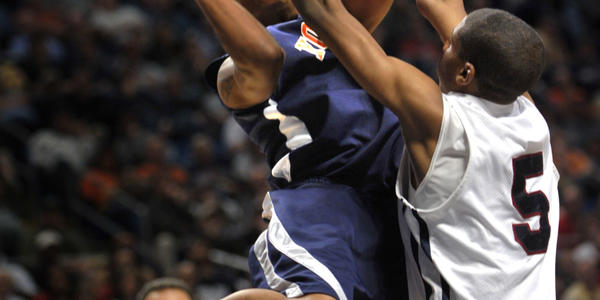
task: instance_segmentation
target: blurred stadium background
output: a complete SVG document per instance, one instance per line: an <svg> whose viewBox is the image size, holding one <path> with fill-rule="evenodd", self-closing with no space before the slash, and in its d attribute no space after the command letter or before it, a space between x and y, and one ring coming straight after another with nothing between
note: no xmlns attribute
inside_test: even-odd
<svg viewBox="0 0 600 300"><path fill-rule="evenodd" d="M3 0L0 5L0 299L56 299L131 300L143 282L167 274L187 281L200 300L214 300L234 290L248 286L245 258L249 246L263 227L259 217L260 203L266 190L265 177L268 171L259 152L250 144L203 80L203 69L210 60L223 52L192 0ZM545 40L547 51L547 69L532 94L550 124L556 162L561 174L561 219L557 268L557 287L559 299L573 300L600 299L600 170L600 2L596 0L558 0L538 1L516 0L468 0L468 9L491 6L508 9L533 25ZM441 46L432 28L418 15L413 1L397 0L389 16L375 34L388 53L403 58L434 76Z"/></svg>

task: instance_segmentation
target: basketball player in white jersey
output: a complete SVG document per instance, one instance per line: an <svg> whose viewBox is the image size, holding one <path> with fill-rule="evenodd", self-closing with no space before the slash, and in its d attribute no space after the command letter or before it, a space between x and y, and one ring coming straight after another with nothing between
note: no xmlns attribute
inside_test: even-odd
<svg viewBox="0 0 600 300"><path fill-rule="evenodd" d="M411 299L555 299L555 263L559 210L557 184L559 177L553 163L548 126L527 92L538 79L542 71L544 48L541 39L533 29L520 19L504 11L493 9L482 9L466 14L462 0L417 0L418 9L434 26L445 45L439 68L439 85L412 65L395 58L387 56L370 34L346 11L340 0L292 0L307 22L344 65L361 86L398 116L407 148L398 177L398 195L403 203L401 225L406 230L403 236L408 253L415 260L409 271Z"/></svg>

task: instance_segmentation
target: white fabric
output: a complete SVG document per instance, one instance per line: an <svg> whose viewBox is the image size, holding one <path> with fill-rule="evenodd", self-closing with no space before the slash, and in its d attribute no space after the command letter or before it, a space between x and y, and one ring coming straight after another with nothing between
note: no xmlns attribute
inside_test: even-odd
<svg viewBox="0 0 600 300"><path fill-rule="evenodd" d="M276 249L293 260L302 265L314 273L326 282L336 293L339 300L346 300L347 298L338 280L328 268L315 258L304 248L294 242L283 226L274 209L272 211L272 217L268 226L268 236L271 243ZM288 293L288 297L291 297Z"/></svg>
<svg viewBox="0 0 600 300"><path fill-rule="evenodd" d="M285 115L280 112L277 107L277 102L270 99L269 104L263 111L263 113L266 119L279 121L279 131L287 137L286 147L292 151L310 143L313 141L312 137L303 121L294 116ZM274 177L286 179L288 182L292 182L291 173L291 165L288 153L276 163L271 172Z"/></svg>
<svg viewBox="0 0 600 300"><path fill-rule="evenodd" d="M297 284L290 282L284 279L275 273L274 268L269 258L268 253L268 235L267 237L268 230L264 230L257 240L254 246L254 252L263 270L267 283L271 289L278 291L286 291L286 295L289 297L297 297L303 295L303 294L300 288Z"/></svg>
<svg viewBox="0 0 600 300"><path fill-rule="evenodd" d="M267 208L271 212L262 212L271 216L268 227L259 238L255 244L254 249L256 255L263 269L269 285L272 289L279 291L284 291L289 298L301 297L303 293L297 284L289 282L275 274L273 267L268 257L267 250L267 242L270 242L273 247L283 254L309 270L325 281L335 292L339 300L347 300L347 297L335 275L323 264L310 254L306 249L294 242L289 234L284 227L277 215L271 201L269 193L268 192L263 203L263 208Z"/></svg>
<svg viewBox="0 0 600 300"><path fill-rule="evenodd" d="M466 134L458 115L454 110L445 109L443 116L443 126L440 131L439 142L437 146L431 162L430 170L437 170L434 172L428 172L424 180L429 181L429 185L421 185L418 191L424 195L418 204L414 204L420 207L427 207L436 206L440 199L447 199L459 184L464 175L468 159ZM411 164L407 151L404 151L403 163ZM409 193L414 193L415 190L411 184L406 187Z"/></svg>
<svg viewBox="0 0 600 300"><path fill-rule="evenodd" d="M43 129L32 135L28 142L29 150L29 158L32 164L49 170L56 167L57 163L64 162L70 167L77 172L83 172L94 153L98 142L98 137L91 135L77 136L62 133L52 129Z"/></svg>
<svg viewBox="0 0 600 300"><path fill-rule="evenodd" d="M549 131L545 121L535 106L527 99L521 96L512 104L500 105L469 95L452 93L443 95L444 113L439 140L429 169L424 179L416 190L409 191L406 184L410 157L404 156L398 178L397 193L407 207L402 210L401 229L410 229L410 237L422 246L415 257L408 247L407 258L417 257L423 282L427 282L433 289L433 293L429 299L442 299L443 281L447 282L446 290L450 299L555 299L555 262L559 209L557 185L559 178L552 161ZM530 194L541 190L549 202L550 239L545 253L528 255L515 236L512 225L527 223L532 231L539 230L540 214L525 219L513 204L512 194L513 176L513 159L534 153L541 153L543 158L543 173L528 177L526 181L526 192ZM414 283L410 299L423 299L423 293L415 290L421 287ZM450 172L463 173L458 183ZM460 153L466 154L462 160L466 165L460 163ZM422 278L411 278L417 283ZM449 160L443 156L455 155Z"/></svg>

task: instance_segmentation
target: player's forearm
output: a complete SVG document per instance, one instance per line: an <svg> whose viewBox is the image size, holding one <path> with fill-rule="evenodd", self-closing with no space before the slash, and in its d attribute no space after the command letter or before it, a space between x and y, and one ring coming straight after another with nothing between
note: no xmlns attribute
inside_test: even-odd
<svg viewBox="0 0 600 300"><path fill-rule="evenodd" d="M454 28L466 15L463 0L416 0L417 6L420 12L433 26L439 35L443 43L445 43L449 41L451 34Z"/></svg>
<svg viewBox="0 0 600 300"><path fill-rule="evenodd" d="M344 7L340 0L292 0L309 26L316 32L318 36L335 55L361 87L377 100L397 115L407 138L407 143L421 145L415 148L422 149L425 157L433 153L439 132L442 115L441 93L436 83L429 77L415 67L401 60L388 56L362 24L357 21ZM429 163L425 158L424 163L418 165L421 170L427 170Z"/></svg>
<svg viewBox="0 0 600 300"><path fill-rule="evenodd" d="M241 69L248 68L273 68L277 69L282 62L284 53L282 49L261 23L236 1L230 0L195 0L203 12L212 27L222 46L234 61L237 67ZM273 63L276 66L270 67Z"/></svg>
<svg viewBox="0 0 600 300"><path fill-rule="evenodd" d="M357 82L370 94L385 105L394 106L388 99L393 99L389 83L392 77L383 75L390 72L388 57L364 26L347 11L340 0L293 0L294 4L309 26L316 32L319 37L335 55Z"/></svg>

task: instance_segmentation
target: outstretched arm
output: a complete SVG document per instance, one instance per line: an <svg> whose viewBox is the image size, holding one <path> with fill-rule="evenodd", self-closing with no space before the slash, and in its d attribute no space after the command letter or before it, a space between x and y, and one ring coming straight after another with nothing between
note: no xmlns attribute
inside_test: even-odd
<svg viewBox="0 0 600 300"><path fill-rule="evenodd" d="M266 100L272 93L277 83L285 55L282 49L261 23L236 1L232 0L196 0L213 29L224 49L229 53L230 57L222 65L217 78L217 87L223 103L230 108L239 109L250 107Z"/></svg>
<svg viewBox="0 0 600 300"><path fill-rule="evenodd" d="M437 32L445 46L449 41L453 30L467 15L464 5L463 0L416 0L417 7L422 15L430 22ZM525 92L523 95L531 101L534 102L529 92Z"/></svg>
<svg viewBox="0 0 600 300"><path fill-rule="evenodd" d="M387 55L370 34L345 8L340 0L293 0L295 5L311 28L315 30L319 37L333 52L358 83L370 94L384 105L391 109L398 117L403 130L403 136L416 168L416 175L419 180L423 178L427 171L436 146L441 125L443 109L441 91L435 82L425 74L413 66L405 62Z"/></svg>
<svg viewBox="0 0 600 300"><path fill-rule="evenodd" d="M449 40L453 30L464 18L467 15L464 7L463 0L416 0L417 6L420 12L433 26L439 35L443 43L446 44Z"/></svg>

